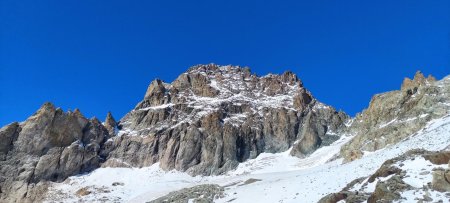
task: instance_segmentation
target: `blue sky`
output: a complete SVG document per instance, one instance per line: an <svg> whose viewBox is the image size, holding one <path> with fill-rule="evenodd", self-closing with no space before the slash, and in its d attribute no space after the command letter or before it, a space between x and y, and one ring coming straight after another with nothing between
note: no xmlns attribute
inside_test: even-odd
<svg viewBox="0 0 450 203"><path fill-rule="evenodd" d="M318 99L352 115L366 107L373 94L398 89L405 76L412 77L417 69L440 78L450 73L450 0L420 1L416 0L382 1L234 1L46 1L29 1L1 0L0 5L0 126L15 121L22 121L32 114L46 101L51 101L65 110L78 108L88 117L96 116L103 120L109 110L118 119L135 106L143 97L148 84L157 77L170 82L192 65L210 63L248 66L259 75L270 73L281 73L288 69L295 72Z"/></svg>

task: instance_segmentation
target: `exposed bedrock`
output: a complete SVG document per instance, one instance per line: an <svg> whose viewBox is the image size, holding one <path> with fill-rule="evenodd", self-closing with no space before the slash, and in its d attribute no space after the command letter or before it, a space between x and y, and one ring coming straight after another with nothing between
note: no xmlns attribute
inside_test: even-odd
<svg viewBox="0 0 450 203"><path fill-rule="evenodd" d="M270 74L259 78L248 69L234 66L219 66L212 64L192 67L170 84L157 80L151 83L143 100L119 122L119 136L106 144L111 151L105 166L125 166L142 167L158 162L163 169L169 170L174 169L187 172L193 175L204 175L219 174L234 168L239 163L256 156L263 152L281 152L292 148L292 155L302 157L311 153L322 145L330 143L338 138L334 133L343 130L348 119L347 115L317 101L293 72L286 72L281 75Z"/></svg>

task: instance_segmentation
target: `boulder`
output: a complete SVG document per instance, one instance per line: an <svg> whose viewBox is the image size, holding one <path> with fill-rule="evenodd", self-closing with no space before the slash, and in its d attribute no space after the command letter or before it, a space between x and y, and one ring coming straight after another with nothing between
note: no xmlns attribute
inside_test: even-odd
<svg viewBox="0 0 450 203"><path fill-rule="evenodd" d="M442 192L450 192L450 170L434 170L432 174L432 180L431 187L435 190Z"/></svg>

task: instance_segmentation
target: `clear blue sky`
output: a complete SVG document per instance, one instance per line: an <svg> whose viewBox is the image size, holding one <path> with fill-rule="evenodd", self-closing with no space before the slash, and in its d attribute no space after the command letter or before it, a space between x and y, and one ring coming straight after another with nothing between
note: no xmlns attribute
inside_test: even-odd
<svg viewBox="0 0 450 203"><path fill-rule="evenodd" d="M117 120L136 105L143 97L149 83L157 77L170 82L192 65L210 63L249 66L256 74L279 73L289 69L295 72L318 99L352 115L366 107L373 94L398 89L405 76L412 77L417 69L440 78L450 73L450 0L435 0L363 1L359 0L335 1L157 1L34 1L0 0L0 126L15 121L22 121L32 114L46 101L51 101L65 110L78 108L88 117L96 116L103 119L110 110Z"/></svg>

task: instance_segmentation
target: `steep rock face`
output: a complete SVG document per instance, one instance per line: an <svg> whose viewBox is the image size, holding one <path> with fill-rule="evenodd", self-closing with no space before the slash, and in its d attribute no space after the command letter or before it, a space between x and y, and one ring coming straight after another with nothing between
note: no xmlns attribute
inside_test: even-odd
<svg viewBox="0 0 450 203"><path fill-rule="evenodd" d="M426 79L422 73L418 71L412 80L406 77L400 90L379 94L374 96L371 101L368 108L358 115L357 115L349 129L349 133L355 135L351 141L342 147L341 154L347 162L361 157L364 151L374 151L383 148L388 145L396 143L423 128L429 120L447 115L450 111L450 78L449 76L437 82L431 75Z"/></svg>
<svg viewBox="0 0 450 203"><path fill-rule="evenodd" d="M46 181L62 181L69 176L92 170L98 167L102 161L101 152L101 147L109 136L108 132L104 126L96 119L85 119L78 110L66 113L60 109L56 109L52 104L46 103L32 116L22 123L13 123L0 129L0 202L34 202L40 200L46 189Z"/></svg>
<svg viewBox="0 0 450 203"><path fill-rule="evenodd" d="M104 126L108 131L109 135L114 135L116 134L118 129L117 128L117 123L113 116L112 116L111 112L108 112L107 115L106 120L105 118Z"/></svg>
<svg viewBox="0 0 450 203"><path fill-rule="evenodd" d="M119 136L105 144L110 151L108 160L103 166L129 166L140 167L159 162L161 167L168 170L173 169L184 171L194 175L201 175L219 174L234 168L238 163L255 157L262 152L278 152L285 151L292 147L292 155L302 157L312 152L322 145L328 144L338 138L333 134L341 130L349 116L319 102L304 88L302 83L294 73L286 72L281 75L270 75L259 77L251 73L249 69L232 66L219 66L211 64L192 67L170 84L157 80L151 83L143 100L133 110L120 120Z"/></svg>

